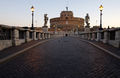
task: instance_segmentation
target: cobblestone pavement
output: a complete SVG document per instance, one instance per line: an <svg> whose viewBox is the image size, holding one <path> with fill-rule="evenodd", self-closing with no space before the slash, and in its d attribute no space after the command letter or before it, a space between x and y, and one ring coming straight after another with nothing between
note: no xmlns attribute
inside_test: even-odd
<svg viewBox="0 0 120 78"><path fill-rule="evenodd" d="M34 40L27 43L23 43L22 45L17 46L13 46L5 49L1 51L0 52L0 59L12 54L24 49L30 46L39 42L39 41L43 41L41 40L36 40L34 41Z"/></svg>
<svg viewBox="0 0 120 78"><path fill-rule="evenodd" d="M115 54L120 56L120 48L113 47L112 45L101 43L103 42L100 42L89 40L91 42L104 48L114 53L115 53Z"/></svg>
<svg viewBox="0 0 120 78"><path fill-rule="evenodd" d="M119 56L120 56L120 48L113 47L112 45L103 43L102 41L98 41L92 40L82 39L78 37L77 38L81 40L85 40L93 43L109 51Z"/></svg>
<svg viewBox="0 0 120 78"><path fill-rule="evenodd" d="M29 50L18 56L17 56L10 60L0 65L0 78L120 78L120 60L118 60L104 52L91 45L81 41L79 39L70 37L63 37L61 38L55 39L36 47Z"/></svg>

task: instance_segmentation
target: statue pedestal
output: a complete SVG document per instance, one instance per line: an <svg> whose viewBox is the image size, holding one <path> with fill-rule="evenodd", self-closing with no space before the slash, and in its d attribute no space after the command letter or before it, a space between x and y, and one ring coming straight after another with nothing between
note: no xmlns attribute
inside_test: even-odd
<svg viewBox="0 0 120 78"><path fill-rule="evenodd" d="M90 32L90 26L85 26L84 32L87 32L85 33Z"/></svg>
<svg viewBox="0 0 120 78"><path fill-rule="evenodd" d="M42 28L43 32L48 33L48 26L43 26Z"/></svg>

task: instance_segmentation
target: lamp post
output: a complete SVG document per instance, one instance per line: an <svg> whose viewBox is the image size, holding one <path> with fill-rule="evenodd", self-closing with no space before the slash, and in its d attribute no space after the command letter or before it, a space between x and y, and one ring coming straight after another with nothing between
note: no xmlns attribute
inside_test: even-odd
<svg viewBox="0 0 120 78"><path fill-rule="evenodd" d="M102 25L102 16L103 6L102 5L99 7L100 11L100 26L99 30L103 30Z"/></svg>
<svg viewBox="0 0 120 78"><path fill-rule="evenodd" d="M34 29L34 6L31 7L32 15L32 25L31 29Z"/></svg>

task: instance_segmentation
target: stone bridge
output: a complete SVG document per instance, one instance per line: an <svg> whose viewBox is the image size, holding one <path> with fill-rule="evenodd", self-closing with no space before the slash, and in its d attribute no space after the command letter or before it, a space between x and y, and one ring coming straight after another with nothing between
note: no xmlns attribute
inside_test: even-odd
<svg viewBox="0 0 120 78"><path fill-rule="evenodd" d="M54 35L49 32L44 32L33 30L16 27L2 26L0 26L0 51L0 78L120 78L120 29L111 29L102 31L98 31L85 33L80 33L77 35L73 36L68 36Z"/></svg>

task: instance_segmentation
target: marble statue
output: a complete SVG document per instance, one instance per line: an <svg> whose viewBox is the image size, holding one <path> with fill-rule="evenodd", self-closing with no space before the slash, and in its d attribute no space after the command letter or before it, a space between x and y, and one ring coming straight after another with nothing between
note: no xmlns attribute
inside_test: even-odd
<svg viewBox="0 0 120 78"><path fill-rule="evenodd" d="M89 26L91 24L89 23L90 19L88 12L87 15L85 17L86 26Z"/></svg>
<svg viewBox="0 0 120 78"><path fill-rule="evenodd" d="M44 26L47 26L48 19L47 14L44 14Z"/></svg>

